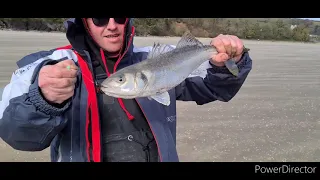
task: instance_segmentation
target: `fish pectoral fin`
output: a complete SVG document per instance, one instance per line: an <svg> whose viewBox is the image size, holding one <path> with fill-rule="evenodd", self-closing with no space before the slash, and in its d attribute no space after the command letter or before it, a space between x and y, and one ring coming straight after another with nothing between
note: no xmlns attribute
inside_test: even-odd
<svg viewBox="0 0 320 180"><path fill-rule="evenodd" d="M166 92L159 94L158 94L148 97L148 99L153 99L158 102L164 105L169 106L170 104L170 97L168 92L166 90Z"/></svg>

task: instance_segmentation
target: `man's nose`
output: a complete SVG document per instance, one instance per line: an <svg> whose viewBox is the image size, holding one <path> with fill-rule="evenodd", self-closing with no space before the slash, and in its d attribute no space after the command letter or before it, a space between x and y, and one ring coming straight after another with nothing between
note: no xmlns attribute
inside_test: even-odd
<svg viewBox="0 0 320 180"><path fill-rule="evenodd" d="M107 26L107 27L109 30L113 30L117 28L116 27L117 23L115 22L114 18L110 18L109 22Z"/></svg>

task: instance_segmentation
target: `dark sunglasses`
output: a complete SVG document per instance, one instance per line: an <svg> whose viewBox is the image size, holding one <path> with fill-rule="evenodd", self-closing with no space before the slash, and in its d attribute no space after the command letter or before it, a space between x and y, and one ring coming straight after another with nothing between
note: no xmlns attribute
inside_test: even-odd
<svg viewBox="0 0 320 180"><path fill-rule="evenodd" d="M97 26L99 27L107 25L109 22L110 18L92 18L93 23ZM119 24L125 24L127 18L114 18L115 22Z"/></svg>

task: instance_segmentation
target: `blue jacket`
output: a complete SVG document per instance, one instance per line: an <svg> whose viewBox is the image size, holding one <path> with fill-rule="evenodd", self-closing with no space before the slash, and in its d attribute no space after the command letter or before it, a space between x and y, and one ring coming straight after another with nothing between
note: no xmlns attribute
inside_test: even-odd
<svg viewBox="0 0 320 180"><path fill-rule="evenodd" d="M101 139L100 126L97 101L95 96L96 90L93 82L90 57L89 53L84 49L79 48L75 42L77 38L75 34L77 25L73 18L67 22L67 36L71 45L46 51L37 52L24 57L17 62L18 68L13 74L10 83L5 86L0 104L0 137L14 149L24 151L42 151L50 146L51 150L51 160L55 162L69 162L73 161L82 162L87 162L92 160L96 162L101 161ZM171 98L182 101L193 101L200 105L216 101L228 102L235 96L243 84L252 67L252 60L246 52L238 63L240 69L240 73L238 77L234 77L225 67L216 67L208 62L203 64L202 68L206 68L206 73L202 76L191 76L169 92ZM66 59L73 59L80 68L82 72L78 76L74 97L62 107L56 107L49 104L44 99L39 91L38 82L38 74L41 67L49 64L53 64ZM151 128L157 143L161 162L174 161L179 161L176 149L176 102L174 101L167 107L160 104L155 101L151 101L147 98L137 98L136 100L141 108ZM128 37L132 37L128 41L126 53L118 65L117 69L142 61L146 58L151 47L138 48L133 46L134 27L130 20L128 31ZM91 154L89 149L92 149Z"/></svg>

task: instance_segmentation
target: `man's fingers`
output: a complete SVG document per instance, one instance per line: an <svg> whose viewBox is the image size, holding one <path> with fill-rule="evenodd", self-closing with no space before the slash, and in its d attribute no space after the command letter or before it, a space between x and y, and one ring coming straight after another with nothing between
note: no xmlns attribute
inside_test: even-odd
<svg viewBox="0 0 320 180"><path fill-rule="evenodd" d="M225 36L226 37L221 38L222 41L227 54L230 56L231 54L232 49L230 39L229 38Z"/></svg>
<svg viewBox="0 0 320 180"><path fill-rule="evenodd" d="M222 40L220 39L222 38L216 37L218 38L214 38L211 44L212 45L215 47L219 54L220 53L226 53L226 49L225 48Z"/></svg>
<svg viewBox="0 0 320 180"><path fill-rule="evenodd" d="M77 77L77 71L73 61L69 60L67 60L58 63L54 65L49 65L42 68L39 77L39 87L40 87L43 94L46 99L52 102L58 103L62 103L63 102L72 96L73 96L74 92L75 84L77 80L76 75ZM69 69L66 67L70 67Z"/></svg>
<svg viewBox="0 0 320 180"><path fill-rule="evenodd" d="M56 64L57 66L62 67L73 66L74 68L78 68L77 67L74 62L73 60L67 59L69 60L64 60Z"/></svg>
<svg viewBox="0 0 320 180"><path fill-rule="evenodd" d="M237 49L237 45L236 38L235 40L233 36L228 36L229 40L230 38L231 48L231 52L230 56L232 59L235 55L236 57Z"/></svg>
<svg viewBox="0 0 320 180"><path fill-rule="evenodd" d="M75 78L62 78L64 79L60 79L59 78L60 82L56 82L55 86L53 87L62 88L66 88L70 86L74 85L77 79Z"/></svg>
<svg viewBox="0 0 320 180"><path fill-rule="evenodd" d="M51 66L50 70L46 71L47 76L51 78L71 78L76 77L77 74L77 70L71 69L70 70L65 67L63 68L59 66Z"/></svg>
<svg viewBox="0 0 320 180"><path fill-rule="evenodd" d="M219 35L211 41L211 45L213 45L216 49L218 52L218 54L213 57L213 62L222 63L231 58L240 59L237 57L241 57L238 55L241 55L243 50L243 46L242 42L238 37L231 35L223 35L221 34Z"/></svg>
<svg viewBox="0 0 320 180"><path fill-rule="evenodd" d="M78 68L75 64L73 60L66 60L62 61L56 64L56 66L58 66L62 68L73 69L74 70L78 70Z"/></svg>
<svg viewBox="0 0 320 180"><path fill-rule="evenodd" d="M49 82L46 82L46 84L50 84L50 87L59 88L65 88L71 86L75 84L77 80L77 78L48 78L45 80Z"/></svg>
<svg viewBox="0 0 320 180"><path fill-rule="evenodd" d="M60 88L66 88L75 84L77 79L75 78L64 78L60 80L60 83L57 83L55 87Z"/></svg>
<svg viewBox="0 0 320 180"><path fill-rule="evenodd" d="M73 85L63 88L50 87L47 89L51 90L49 91L55 94L56 95L62 95L69 94L73 92L75 88L75 87L74 83Z"/></svg>
<svg viewBox="0 0 320 180"><path fill-rule="evenodd" d="M76 69L72 69L62 68L61 71L62 74L60 75L62 75L61 78L73 78L77 76L77 70Z"/></svg>
<svg viewBox="0 0 320 180"><path fill-rule="evenodd" d="M216 55L212 58L217 62L220 63L224 62L229 59L229 56L225 53L220 53Z"/></svg>
<svg viewBox="0 0 320 180"><path fill-rule="evenodd" d="M243 50L243 44L241 40L237 37L235 36L231 36L231 37L234 41L236 44L236 51L235 56L237 56L241 54Z"/></svg>

